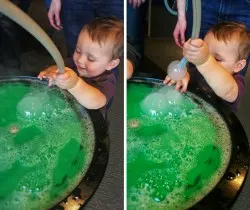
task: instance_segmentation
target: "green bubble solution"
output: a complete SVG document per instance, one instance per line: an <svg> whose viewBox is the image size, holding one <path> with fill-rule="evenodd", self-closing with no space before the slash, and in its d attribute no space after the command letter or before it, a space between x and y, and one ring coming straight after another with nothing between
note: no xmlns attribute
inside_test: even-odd
<svg viewBox="0 0 250 210"><path fill-rule="evenodd" d="M33 209L38 210L47 209L51 207L67 196L79 183L86 172L89 166L93 156L93 151L95 146L93 125L86 111L82 110L79 116L81 105L75 104L62 92L55 88L49 88L46 86L29 82L0 82L0 96L1 100L0 109L0 166L0 210L29 210Z"/></svg>
<svg viewBox="0 0 250 210"><path fill-rule="evenodd" d="M146 209L150 210L159 209L187 209L199 201L216 185L223 175L228 165L231 153L231 141L229 132L227 126L220 115L208 104L203 100L191 93L183 95L174 90L173 87L166 86L162 88L156 86L152 87L144 83L128 83L127 96L127 206L128 210Z"/></svg>

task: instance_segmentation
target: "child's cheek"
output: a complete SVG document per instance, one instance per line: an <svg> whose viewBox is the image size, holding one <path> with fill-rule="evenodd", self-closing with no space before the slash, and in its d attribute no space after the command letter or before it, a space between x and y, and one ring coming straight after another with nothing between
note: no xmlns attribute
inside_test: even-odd
<svg viewBox="0 0 250 210"><path fill-rule="evenodd" d="M76 63L77 57L77 55L74 51L73 58L74 63Z"/></svg>
<svg viewBox="0 0 250 210"><path fill-rule="evenodd" d="M96 68L96 67L94 63L89 63L89 61L86 65L86 68L90 71L92 72L94 68L95 70Z"/></svg>

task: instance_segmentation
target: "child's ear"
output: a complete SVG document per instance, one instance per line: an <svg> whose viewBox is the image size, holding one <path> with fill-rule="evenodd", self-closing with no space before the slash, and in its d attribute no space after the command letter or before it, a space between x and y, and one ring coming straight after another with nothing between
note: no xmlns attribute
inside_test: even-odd
<svg viewBox="0 0 250 210"><path fill-rule="evenodd" d="M115 60L110 61L106 69L107 70L111 70L119 65L120 61L119 57L118 59L113 59Z"/></svg>
<svg viewBox="0 0 250 210"><path fill-rule="evenodd" d="M236 73L242 70L246 65L246 59L241 59L243 60L238 60L240 61L236 62L234 69L234 73Z"/></svg>

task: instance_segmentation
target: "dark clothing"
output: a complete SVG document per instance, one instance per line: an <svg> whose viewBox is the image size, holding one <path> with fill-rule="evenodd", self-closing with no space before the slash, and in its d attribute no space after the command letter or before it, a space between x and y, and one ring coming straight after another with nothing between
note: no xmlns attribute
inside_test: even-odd
<svg viewBox="0 0 250 210"><path fill-rule="evenodd" d="M68 56L72 56L73 53L76 46L78 36L80 32L84 25L90 22L97 17L101 17L114 16L122 20L123 20L124 6L123 0L62 0L62 21L66 44L67 44Z"/></svg>
<svg viewBox="0 0 250 210"><path fill-rule="evenodd" d="M131 41L132 44L133 42L133 47L135 48L137 52L139 52L142 57L144 53L144 34L146 22L145 19L147 13L148 5L148 1L145 2L141 4L139 8L133 8L133 7L127 0L127 36Z"/></svg>
<svg viewBox="0 0 250 210"><path fill-rule="evenodd" d="M250 30L250 0L202 0L201 2L202 6L201 11L201 24L200 35L199 37L203 39L206 33L216 24L220 22L230 21L237 22L241 23L246 25L247 29ZM193 21L193 16L192 1L190 0L188 2L188 7L186 15L187 22L186 39L187 41L191 37ZM245 75L248 68L250 58L248 56L247 63L244 69L240 73L241 75Z"/></svg>
<svg viewBox="0 0 250 210"><path fill-rule="evenodd" d="M140 63L141 57L141 56L136 50L136 49L130 42L129 38L128 37L127 46L127 59L131 62L133 66L135 71L136 71L136 67L137 69Z"/></svg>
<svg viewBox="0 0 250 210"><path fill-rule="evenodd" d="M92 86L96 88L105 95L107 102L105 106L99 109L104 117L105 120L107 116L107 112L110 107L113 100L113 97L115 93L116 83L117 82L115 76L115 74L113 70L109 70L111 71L106 71L102 74L95 77L89 78L80 77L85 81L85 82Z"/></svg>
<svg viewBox="0 0 250 210"><path fill-rule="evenodd" d="M117 74L116 71L118 71L118 68L114 68L116 69L111 69L113 70L103 72L102 74L91 78L81 77L85 82L94 87L98 89L101 93L105 95L107 102L105 106L99 109L105 120L107 117L107 112L109 109L113 100L113 97L115 93L116 83L117 83L117 79L115 75ZM67 60L66 65L68 67L72 69L78 73L75 65L72 58L71 58Z"/></svg>
<svg viewBox="0 0 250 210"><path fill-rule="evenodd" d="M216 24L220 22L230 21L237 22L244 24L247 26L248 30L250 30L250 1L248 0L202 0L201 3L202 3L201 8L201 23L200 38L204 38L205 34ZM192 15L193 17L192 1L190 0L188 1L187 18L187 33L188 37L186 38L190 38L192 29Z"/></svg>
<svg viewBox="0 0 250 210"><path fill-rule="evenodd" d="M20 56L20 39L21 33L23 29L15 22L3 14L1 12L0 14L0 63L3 63L6 68L16 68L18 71L21 65ZM11 0L11 2L27 13L28 11L29 4L29 0Z"/></svg>
<svg viewBox="0 0 250 210"><path fill-rule="evenodd" d="M203 93L212 97L218 97L216 95L212 89L208 84L204 78L196 68L190 68L189 71L191 80L190 81L190 85L192 85L199 88ZM221 100L223 104L227 107L233 112L237 112L244 95L245 95L245 81L243 76L238 73L233 75L232 75L236 82L238 86L238 96L236 100L234 102L230 103L222 99Z"/></svg>
<svg viewBox="0 0 250 210"><path fill-rule="evenodd" d="M19 43L20 35L19 31L20 29L18 24L17 24L6 16L4 14L0 13L0 50L1 48L0 55L0 63L3 63L5 67L10 68L20 68L20 41ZM17 6L20 6L20 2L16 0L11 2Z"/></svg>

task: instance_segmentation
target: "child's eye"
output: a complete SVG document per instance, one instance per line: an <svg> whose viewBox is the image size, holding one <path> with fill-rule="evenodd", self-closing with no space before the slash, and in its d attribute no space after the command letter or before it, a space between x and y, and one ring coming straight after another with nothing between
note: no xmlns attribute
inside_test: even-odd
<svg viewBox="0 0 250 210"><path fill-rule="evenodd" d="M77 53L80 53L80 50L79 49L75 49L76 54Z"/></svg>
<svg viewBox="0 0 250 210"><path fill-rule="evenodd" d="M223 60L219 58L215 58L215 59L217 62L221 62Z"/></svg>
<svg viewBox="0 0 250 210"><path fill-rule="evenodd" d="M91 62L95 62L96 60L92 58L88 58L89 61Z"/></svg>

